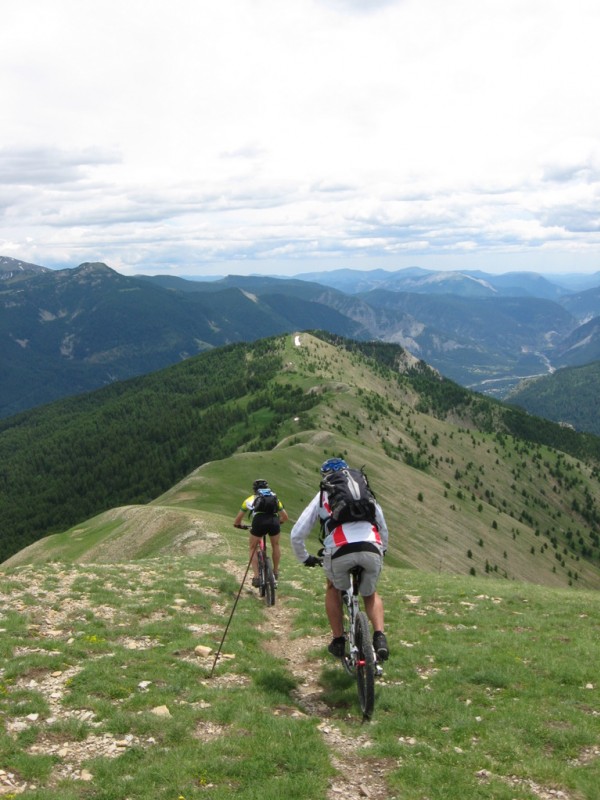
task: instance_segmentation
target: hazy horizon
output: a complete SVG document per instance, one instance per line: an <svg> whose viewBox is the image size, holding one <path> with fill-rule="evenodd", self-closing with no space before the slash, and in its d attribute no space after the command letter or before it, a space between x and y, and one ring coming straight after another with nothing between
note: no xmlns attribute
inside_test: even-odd
<svg viewBox="0 0 600 800"><path fill-rule="evenodd" d="M512 273L533 273L552 279L552 277L589 277L600 273L600 269L593 269L577 271L516 268L491 270L475 266L469 267L451 267L425 266L415 263L404 266L358 264L354 262L337 265L312 263L303 269L289 263L281 265L272 265L262 272L258 263L240 265L221 263L221 271L203 271L201 265L195 268L191 265L180 271L175 268L144 269L144 265L140 265L136 272L126 272L115 267L101 257L88 262L52 265L40 262L27 262L54 270L75 269L83 263L103 263L121 274L132 277L136 275L180 277L186 279L222 278L230 276L253 276L281 278L292 278L304 275L346 271L370 272L383 271L390 273L413 269L435 272L483 273L496 276ZM0 253L0 259L8 257L4 254ZM278 271L278 267L282 267L282 271ZM14 259L24 261L25 259Z"/></svg>

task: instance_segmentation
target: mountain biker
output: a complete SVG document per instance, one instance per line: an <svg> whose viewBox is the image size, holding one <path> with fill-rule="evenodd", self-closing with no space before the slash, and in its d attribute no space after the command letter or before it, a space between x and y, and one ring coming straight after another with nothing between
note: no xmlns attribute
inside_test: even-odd
<svg viewBox="0 0 600 800"><path fill-rule="evenodd" d="M349 569L359 564L363 569L359 592L363 597L366 612L374 629L373 646L379 660L386 660L389 656L388 644L384 632L384 603L375 588L383 565L383 557L388 545L388 530L381 507L376 503L375 523L364 520L332 525L326 491L319 491L301 514L291 531L292 548L298 560L306 566L313 567L321 562L318 558L308 553L304 543L316 522L320 521L324 536L323 565L327 578L325 606L333 637L328 649L331 654L337 657L344 656L345 640L344 636L341 592L350 587ZM339 458L330 458L321 465L321 475L324 477L333 472L348 468L346 462Z"/></svg>
<svg viewBox="0 0 600 800"><path fill-rule="evenodd" d="M242 502L241 507L233 523L235 528L248 528L241 523L245 515L250 515L251 521L249 540L249 549L253 570L252 587L259 587L257 552L258 541L263 535L268 534L271 542L274 578L278 581L279 567L281 554L280 543L280 524L288 520L288 515L281 502L272 491L265 479L256 479L252 485L253 493ZM260 494L274 496L276 503L276 510L270 511L255 511L254 507Z"/></svg>

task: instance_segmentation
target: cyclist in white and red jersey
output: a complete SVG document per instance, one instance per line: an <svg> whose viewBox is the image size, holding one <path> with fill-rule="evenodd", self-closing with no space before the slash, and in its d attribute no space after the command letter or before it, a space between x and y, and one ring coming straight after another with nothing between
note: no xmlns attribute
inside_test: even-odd
<svg viewBox="0 0 600 800"><path fill-rule="evenodd" d="M321 489L300 515L291 532L292 548L298 560L306 566L313 567L321 562L318 558L308 553L305 542L317 521L321 523L324 535L323 564L327 579L325 606L333 637L328 649L333 656L340 657L344 654L344 640L341 591L350 588L349 569L358 565L363 567L360 589L366 611L374 630L373 644L379 660L386 660L389 656L388 644L384 633L384 606L376 587L383 563L383 557L388 545L388 531L382 509L376 502L375 522L363 520L337 524L331 521L327 493ZM322 463L321 470L323 476L349 467L343 459L333 458Z"/></svg>

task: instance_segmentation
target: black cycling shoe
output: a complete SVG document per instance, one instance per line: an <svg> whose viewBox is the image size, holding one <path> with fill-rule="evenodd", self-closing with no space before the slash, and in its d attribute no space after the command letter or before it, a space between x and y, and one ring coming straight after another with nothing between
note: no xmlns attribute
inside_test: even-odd
<svg viewBox="0 0 600 800"><path fill-rule="evenodd" d="M334 637L331 642L328 646L329 653L338 658L342 658L345 653L345 637L343 636L341 637Z"/></svg>
<svg viewBox="0 0 600 800"><path fill-rule="evenodd" d="M373 645L378 661L386 661L389 657L389 652L387 640L384 633L380 631L374 632L373 641Z"/></svg>
<svg viewBox="0 0 600 800"><path fill-rule="evenodd" d="M252 580L252 586L256 588L260 587L260 581L259 577L253 577Z"/></svg>

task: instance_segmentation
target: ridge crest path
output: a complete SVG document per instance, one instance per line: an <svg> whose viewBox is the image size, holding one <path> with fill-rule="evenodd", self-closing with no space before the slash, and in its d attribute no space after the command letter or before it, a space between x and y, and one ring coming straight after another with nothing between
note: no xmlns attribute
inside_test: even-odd
<svg viewBox="0 0 600 800"><path fill-rule="evenodd" d="M271 635L265 640L265 648L272 656L285 659L291 673L298 681L298 686L293 694L298 704L308 716L320 718L319 730L330 755L332 764L338 773L330 783L326 800L333 800L342 797L346 800L389 800L390 796L385 778L388 773L398 765L394 759L380 759L369 756L370 742L368 725L361 725L360 733L348 735L331 719L331 710L324 700L319 678L322 668L330 661L315 657L314 650L326 646L329 637L321 635L293 637L294 610L287 607L285 597L279 594L277 604L268 609L265 620L258 629ZM357 709L356 719L358 727L359 713Z"/></svg>

